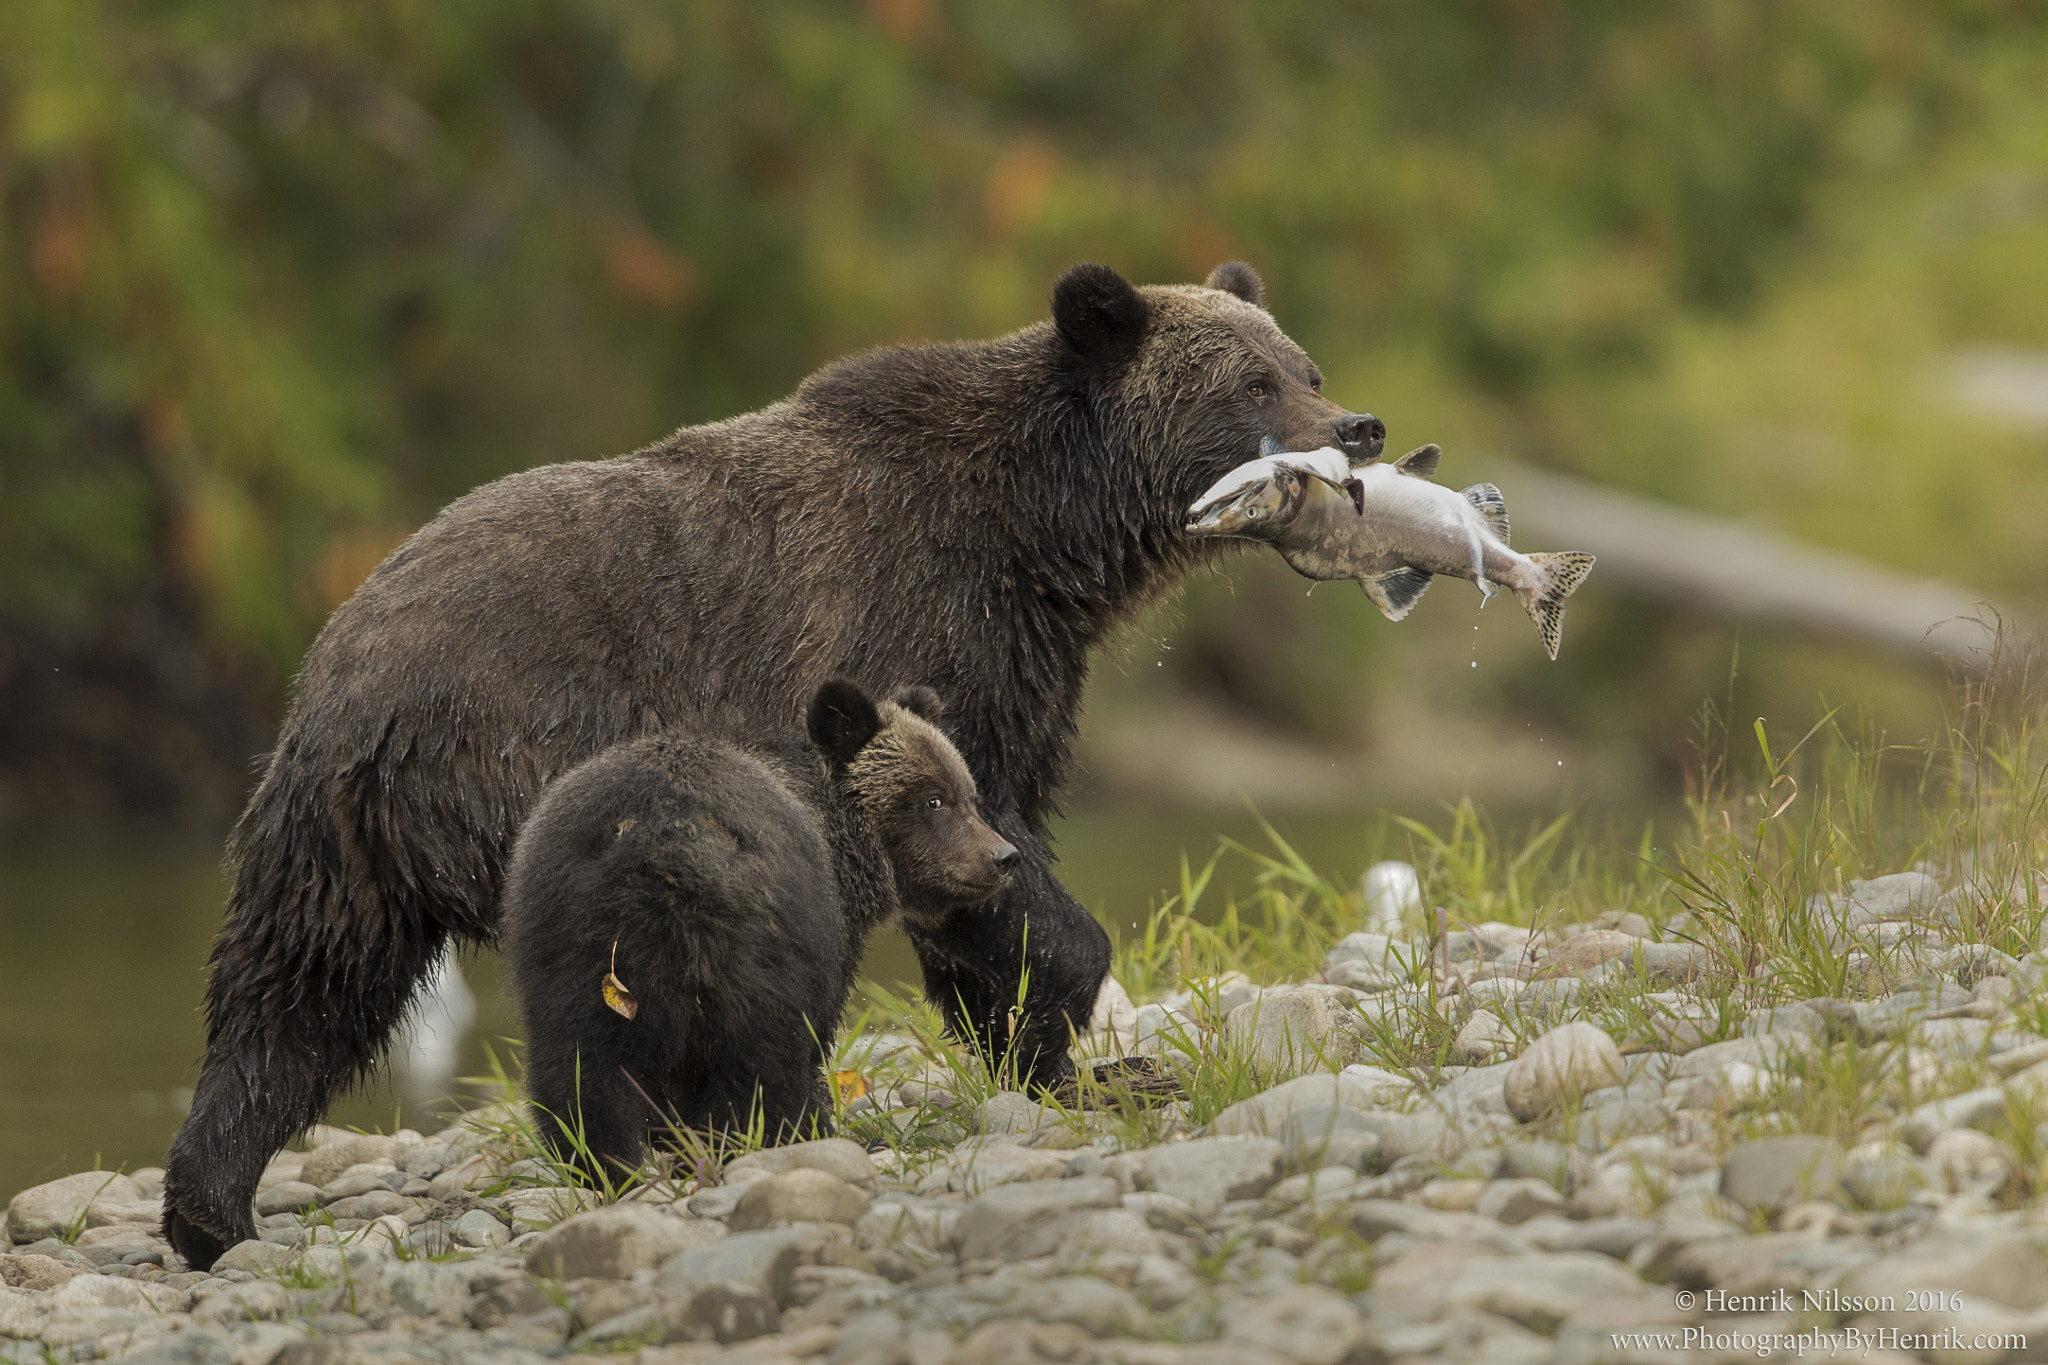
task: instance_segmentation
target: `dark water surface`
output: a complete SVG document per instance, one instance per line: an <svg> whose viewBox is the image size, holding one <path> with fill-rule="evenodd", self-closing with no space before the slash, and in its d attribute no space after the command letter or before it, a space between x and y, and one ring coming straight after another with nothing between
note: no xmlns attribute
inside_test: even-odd
<svg viewBox="0 0 2048 1365"><path fill-rule="evenodd" d="M188 1102L205 1036L200 1015L207 952L222 915L226 885L218 845L170 845L131 840L114 843L45 843L0 850L0 1200L26 1185L97 1165L116 1169L158 1164ZM1095 802L1061 825L1062 875L1068 886L1115 931L1127 932L1177 879L1182 849L1199 865L1223 833L1263 848L1255 817L1243 812L1188 812ZM1275 823L1318 870L1349 882L1381 854L1386 821L1375 811L1289 816ZM462 1046L460 1075L476 1075L486 1067L486 1045L519 1033L499 958L485 950L465 955L462 970L477 998L477 1018ZM435 1117L383 1082L347 1097L330 1116L332 1122L389 1128L397 1118L421 1127ZM874 942L865 969L882 982L915 982L918 970L907 943L893 931ZM1255 868L1239 857L1220 867L1211 898L1218 911L1227 887L1249 888Z"/></svg>

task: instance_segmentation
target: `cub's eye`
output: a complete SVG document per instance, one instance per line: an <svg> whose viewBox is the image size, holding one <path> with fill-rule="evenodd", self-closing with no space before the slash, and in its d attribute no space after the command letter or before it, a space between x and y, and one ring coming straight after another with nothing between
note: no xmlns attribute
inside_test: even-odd
<svg viewBox="0 0 2048 1365"><path fill-rule="evenodd" d="M927 798L924 804L925 809L930 810L938 810L942 808L944 804L943 799L936 794Z"/></svg>
<svg viewBox="0 0 2048 1365"><path fill-rule="evenodd" d="M1320 393L1324 382L1323 377L1318 373L1311 375L1310 381L1310 385L1313 391Z"/></svg>
<svg viewBox="0 0 2048 1365"><path fill-rule="evenodd" d="M1262 380L1255 380L1247 385L1246 390L1247 395L1253 398L1260 398L1265 396L1269 390L1266 382Z"/></svg>

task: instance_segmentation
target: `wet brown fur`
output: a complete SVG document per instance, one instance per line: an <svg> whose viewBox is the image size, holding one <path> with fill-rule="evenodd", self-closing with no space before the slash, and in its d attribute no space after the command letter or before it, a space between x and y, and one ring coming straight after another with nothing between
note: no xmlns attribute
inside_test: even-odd
<svg viewBox="0 0 2048 1365"><path fill-rule="evenodd" d="M509 476L458 499L396 551L330 619L310 651L274 754L230 842L235 881L207 995L208 1051L192 1110L167 1159L166 1230L195 1266L253 1231L249 1196L269 1155L375 1061L448 939L487 944L496 934L501 871L524 816L547 780L610 745L667 727L745 737L801 733L800 697L834 673L876 690L904 677L925 679L951 701L950 730L995 827L1025 853L1011 885L984 908L912 929L929 992L959 1032L997 1053L1014 1044L1027 1074L1049 1084L1064 1074L1069 1021L1085 1021L1109 960L1107 937L1053 877L1045 826L1067 768L1092 644L1213 551L1182 532L1189 500L1272 438L1291 448L1381 441L1321 394L1314 366L1263 310L1255 274L1221 266L1206 286L1133 288L1103 266L1075 266L1054 289L1054 319L990 341L879 349L824 367L786 400L610 460L549 466ZM1027 920L1032 1000L1010 1035Z"/></svg>

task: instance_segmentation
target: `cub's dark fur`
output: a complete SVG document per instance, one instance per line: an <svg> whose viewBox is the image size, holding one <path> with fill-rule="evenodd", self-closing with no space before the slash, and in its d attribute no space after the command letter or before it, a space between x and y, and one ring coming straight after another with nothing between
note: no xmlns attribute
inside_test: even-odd
<svg viewBox="0 0 2048 1365"><path fill-rule="evenodd" d="M661 729L725 735L747 745L802 735L801 696L835 674L879 690L907 677L926 680L949 698L951 735L976 778L992 824L1024 853L1008 887L985 906L912 929L928 992L957 1032L998 1053L1007 1045L1028 934L1030 993L1013 1044L1035 1083L1063 1077L1069 1026L1084 1024L1110 959L1106 935L1054 878L1045 825L1066 770L1092 646L1122 618L1215 551L1182 531L1190 500L1272 438L1295 450L1336 444L1363 458L1382 446L1384 427L1322 398L1318 371L1264 311L1258 277L1234 263L1195 286L1135 288L1106 266L1076 265L1054 287L1051 319L991 341L879 349L820 369L789 399L755 413L684 430L635 455L513 474L457 500L394 553L330 619L309 653L275 750L230 843L235 880L207 994L207 1058L165 1175L166 1234L195 1267L254 1232L250 1198L268 1157L376 1059L449 939L489 943L496 935L503 861L544 780L613 745Z"/></svg>
<svg viewBox="0 0 2048 1365"><path fill-rule="evenodd" d="M937 697L927 688L902 689L877 707L856 684L834 679L814 693L807 724L813 748L759 754L717 737L670 733L614 746L551 784L521 833L507 872L503 937L526 1022L528 1084L538 1122L561 1156L614 1171L638 1166L650 1127L743 1128L756 1104L770 1136L808 1135L830 1122L822 1071L868 933L900 905L910 919L927 923L993 895L1018 852L980 819L973 777L939 729ZM612 964L638 1005L630 1020L605 1003L600 986Z"/></svg>

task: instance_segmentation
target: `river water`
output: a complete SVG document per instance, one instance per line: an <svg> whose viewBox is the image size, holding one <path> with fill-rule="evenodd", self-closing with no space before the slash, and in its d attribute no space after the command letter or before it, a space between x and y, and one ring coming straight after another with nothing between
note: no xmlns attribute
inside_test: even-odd
<svg viewBox="0 0 2048 1365"><path fill-rule="evenodd" d="M25 1186L96 1165L112 1169L157 1164L189 1101L204 1037L200 1010L207 952L222 912L226 886L218 845L126 842L43 844L0 850L0 1199ZM1244 812L1186 812L1102 802L1077 809L1059 828L1064 882L1114 931L1129 932L1176 881L1182 850L1199 865L1223 835L1263 847L1255 818ZM1277 822L1285 836L1324 874L1350 882L1389 845L1384 815L1363 810L1288 817ZM487 1061L486 1045L518 1034L518 1020L495 952L465 954L462 971L476 999L476 1016L457 1050L457 1075L477 1075ZM434 1116L385 1079L345 1098L330 1120L360 1126L432 1123ZM889 984L916 981L915 959L900 934L878 935L865 965L869 977ZM1255 868L1233 857L1219 869L1210 902L1220 910L1225 889L1249 889Z"/></svg>

